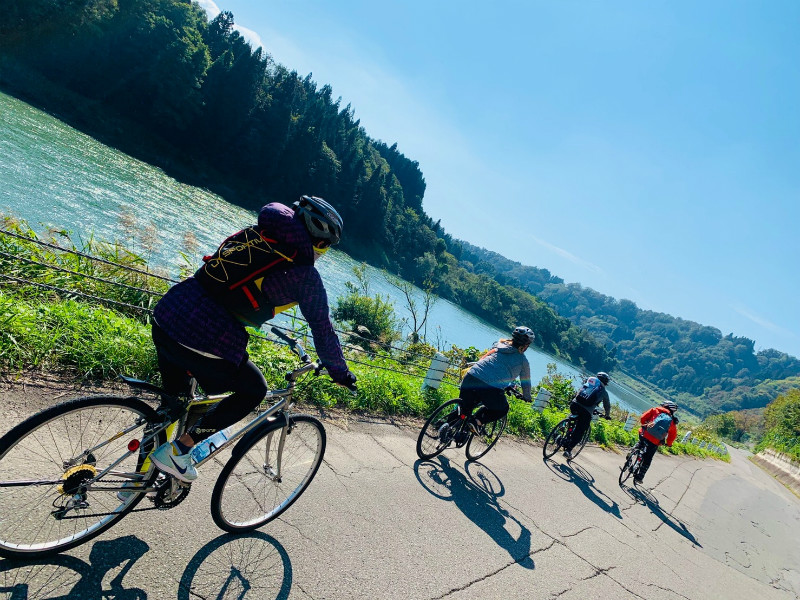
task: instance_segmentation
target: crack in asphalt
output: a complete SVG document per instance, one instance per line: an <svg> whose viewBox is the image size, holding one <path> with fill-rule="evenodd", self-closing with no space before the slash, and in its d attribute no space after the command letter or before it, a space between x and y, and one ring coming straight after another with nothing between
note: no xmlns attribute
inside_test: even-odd
<svg viewBox="0 0 800 600"><path fill-rule="evenodd" d="M305 590L299 583L295 583L294 585L299 589L301 593L303 593L306 597L312 599L310 600L314 600L314 597Z"/></svg>
<svg viewBox="0 0 800 600"><path fill-rule="evenodd" d="M481 577L471 581L457 588L454 588L441 595L431 598L431 600L440 600L453 594L463 591L476 584L484 581L500 573L509 567L519 563L539 553L549 550L554 544L559 543L557 540L552 540L548 546L533 551L513 560L492 572L488 573Z"/></svg>
<svg viewBox="0 0 800 600"><path fill-rule="evenodd" d="M568 534L563 534L562 533L561 538L565 538L574 537L588 530L593 529L600 529L594 526L588 526L574 533Z"/></svg>
<svg viewBox="0 0 800 600"><path fill-rule="evenodd" d="M371 439L392 458L398 462L400 466L409 467L413 467L413 465L407 463L402 460L394 454L394 452L385 445L376 437L372 434L369 434L370 439ZM397 467L396 467L391 470L394 471Z"/></svg>
<svg viewBox="0 0 800 600"><path fill-rule="evenodd" d="M592 579L601 575L605 575L614 568L618 568L615 566L611 566L606 568L596 568L594 573L588 576L581 579L581 581L587 581Z"/></svg>
<svg viewBox="0 0 800 600"><path fill-rule="evenodd" d="M303 533L303 532L296 524L288 522L283 516L279 516L277 520L287 526L295 530L299 534L301 538L309 542L315 542L314 538L310 537Z"/></svg>
<svg viewBox="0 0 800 600"><path fill-rule="evenodd" d="M651 587L653 587L664 591L669 592L687 600L692 600L691 598L679 593L674 590L670 588L665 588L656 584L647 584Z"/></svg>

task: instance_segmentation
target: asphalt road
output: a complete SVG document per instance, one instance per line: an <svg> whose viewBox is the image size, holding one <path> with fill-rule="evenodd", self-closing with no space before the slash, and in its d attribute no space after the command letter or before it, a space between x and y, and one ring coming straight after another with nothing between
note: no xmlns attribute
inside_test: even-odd
<svg viewBox="0 0 800 600"><path fill-rule="evenodd" d="M287 598L306 600L363 598L432 599L510 598L576 600L597 599L797 599L800 592L800 500L735 450L730 464L657 455L642 488L620 488L617 481L622 455L588 446L575 462L542 461L541 447L505 438L479 463L467 463L462 450L450 450L430 462L418 461L414 449L417 427L383 420L352 418L324 419L329 438L325 462L309 489L282 518L247 536L222 535L209 516L209 500L217 466L204 467L186 502L169 511L137 511L95 540L54 558L26 564L0 559L0 599L91 598L136 599ZM3 432L32 410L19 389L2 392L4 408Z"/></svg>

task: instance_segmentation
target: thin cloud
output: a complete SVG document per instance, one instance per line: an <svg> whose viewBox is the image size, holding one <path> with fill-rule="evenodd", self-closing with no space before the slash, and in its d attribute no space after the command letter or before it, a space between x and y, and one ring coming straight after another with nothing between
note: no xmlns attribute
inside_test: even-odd
<svg viewBox="0 0 800 600"><path fill-rule="evenodd" d="M259 35L254 31L248 28L243 27L237 24L234 24L234 29L239 32L242 36L255 50L259 47L263 47L263 43ZM196 0L199 6L206 11L209 19L214 19L221 11L217 5L213 0Z"/></svg>
<svg viewBox="0 0 800 600"><path fill-rule="evenodd" d="M734 311L762 327L780 335L793 338L797 337L794 333L773 323L770 321L756 314L746 307L739 305L731 305L731 307Z"/></svg>
<svg viewBox="0 0 800 600"><path fill-rule="evenodd" d="M556 254L577 265L587 270L600 275L606 275L605 271L600 267L591 262L576 256L561 248L543 240L533 236L534 241Z"/></svg>

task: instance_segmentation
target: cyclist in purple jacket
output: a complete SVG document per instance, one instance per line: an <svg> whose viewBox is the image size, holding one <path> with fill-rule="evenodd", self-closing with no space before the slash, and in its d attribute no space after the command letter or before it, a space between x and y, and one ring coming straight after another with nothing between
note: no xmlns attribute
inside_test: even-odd
<svg viewBox="0 0 800 600"><path fill-rule="evenodd" d="M285 248L291 247L294 260L267 271L256 291L270 310L255 318L251 315L246 319L230 309L230 305L202 276L203 267L193 276L172 287L155 307L152 332L164 389L172 396L187 392L190 373L207 394L232 392L178 440L164 444L153 452L151 459L159 469L186 482L198 477L188 452L196 443L242 419L263 400L268 389L264 376L249 358L246 349L249 337L244 325L259 325L282 310L297 305L310 326L318 356L336 383L352 388L357 380L346 365L340 344L330 320L327 293L313 262L340 240L343 222L337 211L322 198L304 196L290 208L277 202L265 205L258 215L258 229Z"/></svg>

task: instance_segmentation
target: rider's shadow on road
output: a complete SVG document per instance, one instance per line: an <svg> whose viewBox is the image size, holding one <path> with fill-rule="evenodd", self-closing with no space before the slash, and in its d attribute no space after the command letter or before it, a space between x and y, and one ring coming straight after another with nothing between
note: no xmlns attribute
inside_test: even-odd
<svg viewBox="0 0 800 600"><path fill-rule="evenodd" d="M697 547L702 548L700 543L688 529L684 523L662 509L658 500L647 490L638 487L626 488L626 492L637 501L649 507L654 514L665 524L681 535Z"/></svg>
<svg viewBox="0 0 800 600"><path fill-rule="evenodd" d="M52 600L78 598L113 598L117 600L147 600L146 592L138 588L124 588L123 579L137 561L149 551L149 545L132 535L119 538L95 542L92 547L88 564L79 558L67 555L31 560L0 560L0 592L11 593L8 597L14 600L26 600L30 598L47 598ZM103 582L110 572L118 567L122 567L104 586Z"/></svg>
<svg viewBox="0 0 800 600"><path fill-rule="evenodd" d="M285 548L274 538L259 531L242 534L224 534L210 541L195 554L184 571L179 584L178 600L194 600L198 598L243 598L284 600L289 597L293 579L291 562Z"/></svg>
<svg viewBox="0 0 800 600"><path fill-rule="evenodd" d="M580 465L574 462L570 462L567 464L557 463L553 461L544 460L545 465L560 478L573 482L587 498L603 510L613 515L619 519L622 519L621 511L619 505L608 496L596 488L594 484L595 480L593 476Z"/></svg>
<svg viewBox="0 0 800 600"><path fill-rule="evenodd" d="M446 457L440 456L428 461L417 461L414 466L417 479L431 494L439 498L453 502L466 517L481 529L513 558L519 565L529 569L536 568L531 555L531 533L525 526L500 504L497 498L503 494L501 483L497 491L491 480L499 483L499 479L485 466L473 467L474 463L469 463L467 475L455 467ZM505 526L510 521L516 523L520 530L519 536L516 540ZM475 473L468 472L474 469Z"/></svg>

